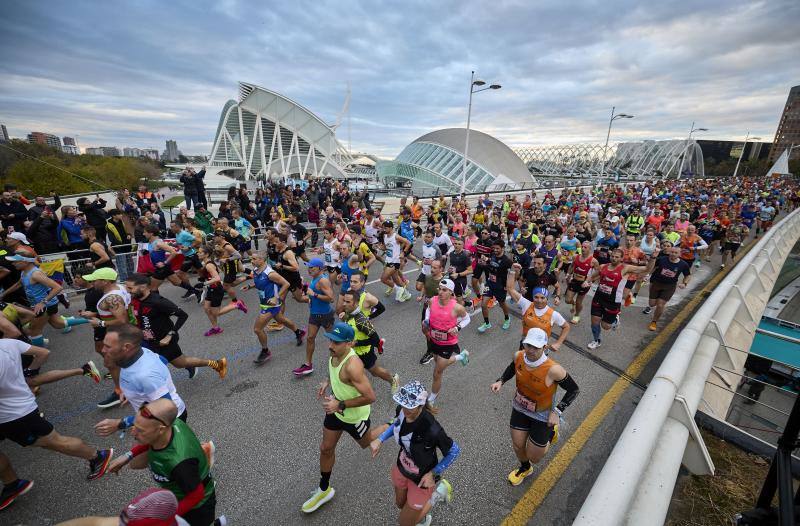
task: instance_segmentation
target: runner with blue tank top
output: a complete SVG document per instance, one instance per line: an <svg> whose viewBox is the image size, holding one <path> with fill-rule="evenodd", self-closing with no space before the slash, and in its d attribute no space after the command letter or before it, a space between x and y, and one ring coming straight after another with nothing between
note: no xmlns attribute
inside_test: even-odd
<svg viewBox="0 0 800 526"><path fill-rule="evenodd" d="M328 331L334 323L334 310L333 306L334 294L330 279L325 270L325 263L322 259L314 257L309 261L308 266L309 275L312 279L307 290L307 294L310 310L306 343L306 361L299 367L294 369L293 373L297 376L305 376L313 373L313 354L315 350L315 339L321 327Z"/></svg>
<svg viewBox="0 0 800 526"><path fill-rule="evenodd" d="M48 323L53 327L59 329L68 329L75 325L89 323L87 319L81 318L65 317L58 315L58 294L62 292L62 286L50 278L40 270L35 257L31 257L29 252L17 252L14 256L5 256L20 272L20 280L5 291L0 296L0 300L22 287L35 315L28 329L28 334L33 345L44 346L45 342L43 335L44 326Z"/></svg>
<svg viewBox="0 0 800 526"><path fill-rule="evenodd" d="M343 298L343 294L349 290L351 286L350 284L352 276L356 273L360 271L360 265L358 261L358 257L352 254L350 244L346 243L341 245L340 251L341 261L340 274L336 277L336 281L340 284L340 293L337 300L336 311L341 313Z"/></svg>
<svg viewBox="0 0 800 526"><path fill-rule="evenodd" d="M268 264L266 254L260 250L252 253L251 260L254 267L248 279L253 279L253 285L258 291L260 310L253 329L261 345L261 352L254 362L260 366L272 357L271 352L268 347L268 341L265 329L270 320L274 318L280 323L288 327L295 333L297 345L302 345L305 332L298 327L282 313L281 308L282 303L281 298L285 296L289 289L289 282ZM251 285L244 285L241 290L248 290Z"/></svg>

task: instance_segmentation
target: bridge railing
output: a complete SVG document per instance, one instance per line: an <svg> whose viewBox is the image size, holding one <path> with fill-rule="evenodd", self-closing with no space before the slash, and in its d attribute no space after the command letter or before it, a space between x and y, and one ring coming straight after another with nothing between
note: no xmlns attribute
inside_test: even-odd
<svg viewBox="0 0 800 526"><path fill-rule="evenodd" d="M772 288L785 260L800 236L800 208L779 222L732 268L694 315L672 346L638 404L583 504L573 525L581 526L647 525L664 524L681 464L694 474L713 474L714 466L693 418L701 401L714 413L718 414L731 403L718 395L720 390L706 389L710 374L721 375L723 363L728 370L741 372L744 359L734 357L731 349L749 349Z"/></svg>

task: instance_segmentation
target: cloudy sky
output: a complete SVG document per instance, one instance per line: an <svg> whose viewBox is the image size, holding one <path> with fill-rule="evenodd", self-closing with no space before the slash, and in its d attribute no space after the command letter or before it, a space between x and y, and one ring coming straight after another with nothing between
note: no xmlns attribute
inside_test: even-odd
<svg viewBox="0 0 800 526"><path fill-rule="evenodd" d="M692 122L710 129L705 138L741 139L747 131L771 141L790 86L800 84L800 3L796 0L744 1L720 0L628 1L448 1L358 2L341 0L306 2L225 0L219 2L169 1L3 2L0 8L0 120L16 138L35 130L77 136L82 147L108 145L164 148L165 139L174 137L185 154L208 154L224 101L236 97L238 80L267 87L296 100L333 124L344 102L348 81L351 85L352 149L392 157L419 135L440 127L465 126L470 71L474 69L485 80L502 84L502 89L475 95L472 127L497 136L512 146L604 141L611 106L637 117L615 123L612 141L685 137ZM341 127L340 140L347 142L346 127Z"/></svg>

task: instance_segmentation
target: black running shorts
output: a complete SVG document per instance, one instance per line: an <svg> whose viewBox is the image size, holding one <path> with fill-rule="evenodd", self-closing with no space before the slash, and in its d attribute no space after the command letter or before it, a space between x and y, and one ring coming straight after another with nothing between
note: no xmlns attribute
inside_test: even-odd
<svg viewBox="0 0 800 526"><path fill-rule="evenodd" d="M327 429L335 431L342 431L346 432L357 441L361 440L367 433L370 427L370 420L369 418L356 424L346 423L333 414L326 414L323 425Z"/></svg>
<svg viewBox="0 0 800 526"><path fill-rule="evenodd" d="M31 446L41 437L49 435L54 429L51 423L44 419L37 408L29 414L14 420L0 424L0 440L9 439L24 447Z"/></svg>
<svg viewBox="0 0 800 526"><path fill-rule="evenodd" d="M513 429L527 431L529 440L535 445L539 447L545 447L552 439L555 433L553 428L549 426L547 422L531 418L528 416L512 408L512 412L510 420L510 427Z"/></svg>

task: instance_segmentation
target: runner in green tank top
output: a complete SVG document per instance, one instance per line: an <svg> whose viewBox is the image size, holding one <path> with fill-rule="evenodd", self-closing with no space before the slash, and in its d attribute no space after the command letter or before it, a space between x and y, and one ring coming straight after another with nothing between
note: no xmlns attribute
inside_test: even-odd
<svg viewBox="0 0 800 526"><path fill-rule="evenodd" d="M190 427L182 420L177 418L178 409L170 399L161 398L142 406L136 416L133 427L133 434L137 444L130 451L113 462L108 469L115 474L129 462L132 469L149 468L154 481L161 487L172 492L178 500L178 514L192 526L207 526L214 522L216 501L215 482L210 473L214 447L211 443L207 453Z"/></svg>
<svg viewBox="0 0 800 526"><path fill-rule="evenodd" d="M323 381L319 388L318 397L324 399L323 406L326 414L323 425L323 437L320 449L320 463L321 477L319 487L314 490L311 496L302 506L302 512L311 513L333 498L335 491L329 482L335 460L335 449L343 431L351 435L361 448L367 448L372 440L383 432L389 426L385 424L376 428L370 428L370 405L376 398L371 385L366 375L362 361L358 359L353 347L356 336L354 329L348 324L338 320L325 335L330 341L329 376L329 380ZM326 395L327 388L331 387L332 395Z"/></svg>

